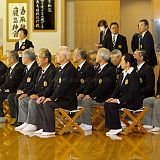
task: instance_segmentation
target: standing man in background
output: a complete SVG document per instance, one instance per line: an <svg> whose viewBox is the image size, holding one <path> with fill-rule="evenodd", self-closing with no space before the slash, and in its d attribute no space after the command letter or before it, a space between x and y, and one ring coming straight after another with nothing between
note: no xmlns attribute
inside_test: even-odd
<svg viewBox="0 0 160 160"><path fill-rule="evenodd" d="M147 20L145 19L141 19L143 20L140 20L138 27L139 27L139 31L141 34L141 49L145 50L147 58L146 63L147 61L147 64L153 67L155 67L157 64L157 59L154 47L154 41L152 35L149 31L149 24Z"/></svg>
<svg viewBox="0 0 160 160"><path fill-rule="evenodd" d="M123 56L126 53L128 53L128 49L126 37L123 37L125 36L119 34L119 26L117 22L112 22L114 23L111 23L110 27L111 31L111 35L107 36L104 43L104 47L108 49L112 52L115 49L119 49L122 53Z"/></svg>

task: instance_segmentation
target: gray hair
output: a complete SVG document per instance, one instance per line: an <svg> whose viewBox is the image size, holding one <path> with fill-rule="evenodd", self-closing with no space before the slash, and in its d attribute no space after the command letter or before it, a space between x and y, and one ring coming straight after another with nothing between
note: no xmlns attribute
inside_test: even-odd
<svg viewBox="0 0 160 160"><path fill-rule="evenodd" d="M23 51L23 53L22 57L31 59L33 62L35 60L36 56L34 51L32 50L34 49L27 49Z"/></svg>
<svg viewBox="0 0 160 160"><path fill-rule="evenodd" d="M11 59L12 57L14 61L17 62L19 61L19 56L17 52L12 50L13 51L9 51L8 54L8 55Z"/></svg>
<svg viewBox="0 0 160 160"><path fill-rule="evenodd" d="M42 49L38 50L44 54L44 58L48 58L48 61L50 64L51 60L51 55L50 51L46 48L40 48Z"/></svg>
<svg viewBox="0 0 160 160"><path fill-rule="evenodd" d="M144 61L148 60L147 59L146 51L142 49L136 49L135 53L136 52L138 52L140 56L142 56Z"/></svg>
<svg viewBox="0 0 160 160"><path fill-rule="evenodd" d="M99 49L97 54L103 59L107 61L110 59L110 50L105 48L101 48Z"/></svg>
<svg viewBox="0 0 160 160"><path fill-rule="evenodd" d="M85 49L83 48L79 48L75 49L77 50L79 56L83 59L87 59L88 56Z"/></svg>
<svg viewBox="0 0 160 160"><path fill-rule="evenodd" d="M60 46L58 49L58 50L61 54L66 55L67 60L69 60L71 55L71 53L70 49L66 46Z"/></svg>
<svg viewBox="0 0 160 160"><path fill-rule="evenodd" d="M116 49L114 49L111 53L111 54L122 57L122 54L120 50Z"/></svg>

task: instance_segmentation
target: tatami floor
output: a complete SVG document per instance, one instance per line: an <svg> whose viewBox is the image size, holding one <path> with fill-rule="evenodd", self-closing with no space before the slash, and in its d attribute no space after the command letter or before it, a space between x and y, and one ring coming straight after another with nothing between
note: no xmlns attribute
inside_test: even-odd
<svg viewBox="0 0 160 160"><path fill-rule="evenodd" d="M71 134L69 133L62 136L56 134L55 137L49 138L42 138L34 136L33 132L24 133L28 135L21 134L20 132L16 132L13 127L8 124L0 124L0 160L160 160L160 133L155 134L149 133L145 135L138 133L131 133L127 136L121 135L114 137L105 137L105 130L99 131L93 131L92 134L90 132L86 132L84 136L83 134L76 133Z"/></svg>

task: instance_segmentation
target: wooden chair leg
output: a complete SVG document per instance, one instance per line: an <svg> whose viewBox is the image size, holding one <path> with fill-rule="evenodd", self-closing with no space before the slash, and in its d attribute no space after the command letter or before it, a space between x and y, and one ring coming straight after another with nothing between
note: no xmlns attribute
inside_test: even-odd
<svg viewBox="0 0 160 160"><path fill-rule="evenodd" d="M130 124L128 122L124 124L128 124L127 125L129 124L128 128L123 132L121 133L125 135L126 135L130 132L136 127L134 126L138 126L139 128L142 132L143 133L147 133L147 130L142 126L141 121L143 117L148 110L149 109L145 107L145 108L142 109L144 110L140 110L136 112L137 111L132 111L135 113L131 113L128 109L123 108L125 109L123 109L124 113L121 117L121 120L125 122L127 121L124 121L125 117L128 116L133 122L134 123ZM136 115L137 113L137 117Z"/></svg>
<svg viewBox="0 0 160 160"><path fill-rule="evenodd" d="M74 126L77 130L79 132L84 134L84 132L75 121L84 111L84 108L80 108L75 114L73 118L72 118L67 114L70 113L66 111L61 108L60 109L59 107L58 112L62 114L62 116L66 118L66 122L64 122L64 126L59 132L60 136L61 135L66 131L69 129L70 129L71 131Z"/></svg>
<svg viewBox="0 0 160 160"><path fill-rule="evenodd" d="M5 100L3 103L3 109L6 121L6 122L10 122L11 116L10 117L10 112L8 100Z"/></svg>
<svg viewBox="0 0 160 160"><path fill-rule="evenodd" d="M96 126L95 128L94 126L94 129L99 130L101 130L105 125L104 115L105 116L104 110L104 106L96 106L92 108L96 111L94 113L93 111L92 121L94 125L94 122L98 123ZM98 118L98 122L97 121Z"/></svg>

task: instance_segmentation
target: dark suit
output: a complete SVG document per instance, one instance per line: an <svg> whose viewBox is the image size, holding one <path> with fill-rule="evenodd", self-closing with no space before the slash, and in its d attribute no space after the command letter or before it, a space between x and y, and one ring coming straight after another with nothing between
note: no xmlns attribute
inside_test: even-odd
<svg viewBox="0 0 160 160"><path fill-rule="evenodd" d="M42 95L47 94L46 91L46 89L51 82L52 82L55 75L56 70L54 65L52 63L45 72L43 75L42 72L42 68L38 73L38 74L35 85L31 89L26 91L26 92L29 96L33 94L35 94L39 96L44 96ZM40 75L42 74L42 76Z"/></svg>
<svg viewBox="0 0 160 160"><path fill-rule="evenodd" d="M123 73L121 74L116 88L111 96L113 98L119 99L120 103L121 104L113 103L107 103L107 102L104 104L105 108L105 115L106 127L110 129L117 129L121 128L119 116L119 110L117 109L124 108L133 109L137 109L141 108L141 98L139 90L139 85L140 85L138 76L136 72L137 71L132 71L131 74L127 74L122 84L123 74Z"/></svg>
<svg viewBox="0 0 160 160"><path fill-rule="evenodd" d="M119 49L122 53L123 56L125 53L128 53L128 49L126 37L122 36L123 35L118 34L117 39L115 45L115 47L113 47L112 39L112 35L110 35L105 38L104 47L110 50L111 51L113 51L115 49Z"/></svg>
<svg viewBox="0 0 160 160"><path fill-rule="evenodd" d="M137 71L139 77L140 83L140 91L142 98L143 99L148 97L152 97L155 96L155 89L154 91L155 83L155 77L153 69L148 65L145 62L142 67L141 66L140 70Z"/></svg>
<svg viewBox="0 0 160 160"><path fill-rule="evenodd" d="M99 44L102 44L102 47L105 47L105 40L108 35L111 35L111 32L109 28L108 28L105 34L106 35L102 35L105 33L102 31L100 33L100 40Z"/></svg>
<svg viewBox="0 0 160 160"><path fill-rule="evenodd" d="M0 77L4 74L5 74L6 70L7 72L7 67L1 60L0 62Z"/></svg>
<svg viewBox="0 0 160 160"><path fill-rule="evenodd" d="M135 33L132 38L131 45L131 46L133 53L137 50L135 49L140 49L141 48L140 45L140 40L141 42L140 37L141 35L139 33Z"/></svg>
<svg viewBox="0 0 160 160"><path fill-rule="evenodd" d="M77 97L79 94L83 94L85 95L89 94L92 90L93 86L93 80L95 73L94 66L90 64L86 61L83 65L80 70L78 70L77 82L77 86L76 91Z"/></svg>
<svg viewBox="0 0 160 160"><path fill-rule="evenodd" d="M25 93L34 87L35 83L36 83L36 79L38 74L39 69L40 69L37 64L37 62L34 62L31 67L27 73L25 73L25 71L27 67L24 70L24 76L17 90L21 90ZM17 95L16 93L12 93L10 94L9 94L8 98L10 110L11 117L14 118L18 116L16 116L18 112L18 99L20 95L20 94Z"/></svg>
<svg viewBox="0 0 160 160"><path fill-rule="evenodd" d="M31 41L30 41L26 39L26 41L22 43L22 44L19 48L19 41L15 43L15 49L14 50L18 52L19 51L24 51L25 49L34 48L34 47Z"/></svg>
<svg viewBox="0 0 160 160"><path fill-rule="evenodd" d="M117 67L116 68L116 82L118 82L121 72L122 74L123 68L122 70L121 66Z"/></svg>
<svg viewBox="0 0 160 160"><path fill-rule="evenodd" d="M79 106L83 106L85 110L84 111L79 120L80 122L81 123L89 125L93 124L92 123L91 119L92 113L92 107L95 106L100 106L104 105L105 100L109 98L112 93L114 89L114 87L116 83L116 81L115 68L113 67L108 64L107 64L102 68L104 69L99 68L96 72L94 79L93 79L95 83L93 90L89 95L92 98L83 98L82 101L79 101Z"/></svg>
<svg viewBox="0 0 160 160"><path fill-rule="evenodd" d="M16 92L17 89L19 84L21 81L23 77L24 66L20 63L17 63L15 67L13 69L11 73L10 72L11 67L7 69L6 73L2 76L0 78L0 90L1 88L0 97L0 117L3 117L4 116L3 109L3 102L7 97L10 94Z"/></svg>
<svg viewBox="0 0 160 160"><path fill-rule="evenodd" d="M150 66L154 66L157 65L157 59L154 47L154 43L153 38L150 32L148 31L147 31L142 39L141 43L142 47L142 49L144 49L146 51L147 61L146 60L147 64L149 64Z"/></svg>
<svg viewBox="0 0 160 160"><path fill-rule="evenodd" d="M99 74L99 71L97 70L95 75L94 80L95 83L93 92L92 92L88 95L94 100L97 102L103 102L108 98L110 97L114 89L116 82L116 77L115 68L113 67L108 64L102 69L102 70Z"/></svg>
<svg viewBox="0 0 160 160"><path fill-rule="evenodd" d="M70 63L67 63L65 67L56 74L55 79L54 90L52 96L50 97L52 101L50 102L45 103L42 107L42 104L41 107L37 107L38 109L38 115L42 115L43 118L39 119L38 122L38 128L40 124L41 125L40 129L41 128L46 132L51 132L55 131L55 121L54 119L55 117L53 113L54 113L54 109L59 107L70 110L75 109L76 109L78 105L76 95L76 90L75 92L76 86L76 78L77 72L73 65L69 62Z"/></svg>

